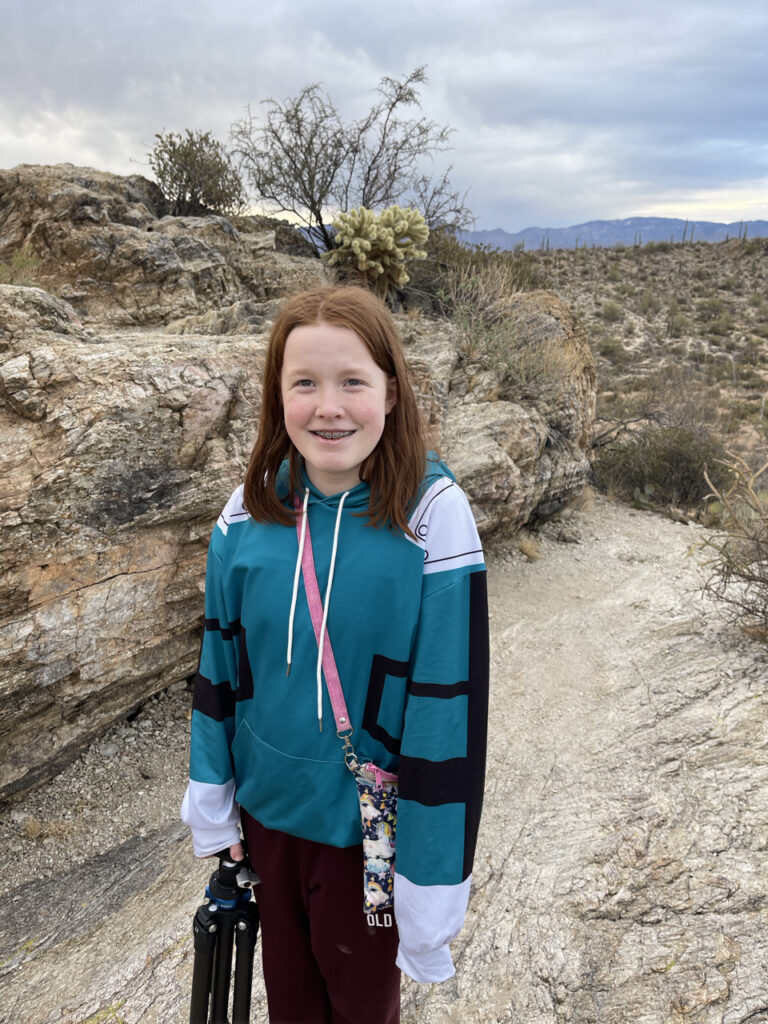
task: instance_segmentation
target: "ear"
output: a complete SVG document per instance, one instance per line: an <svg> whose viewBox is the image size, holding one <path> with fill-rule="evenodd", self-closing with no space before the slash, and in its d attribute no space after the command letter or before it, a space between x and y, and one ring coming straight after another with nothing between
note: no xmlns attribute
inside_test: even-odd
<svg viewBox="0 0 768 1024"><path fill-rule="evenodd" d="M393 376L387 380L387 390L385 402L385 414L389 414L396 403L398 398L397 379Z"/></svg>

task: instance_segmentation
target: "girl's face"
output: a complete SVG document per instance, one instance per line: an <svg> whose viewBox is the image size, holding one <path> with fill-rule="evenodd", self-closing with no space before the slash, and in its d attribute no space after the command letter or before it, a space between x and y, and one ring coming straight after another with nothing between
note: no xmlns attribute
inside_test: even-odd
<svg viewBox="0 0 768 1024"><path fill-rule="evenodd" d="M365 344L355 332L347 328L318 323L294 328L286 338L281 377L281 391L285 424L289 437L304 459L307 474L313 485L326 496L350 489L360 482L359 467L379 443L387 416L397 400L396 381L378 367Z"/></svg>

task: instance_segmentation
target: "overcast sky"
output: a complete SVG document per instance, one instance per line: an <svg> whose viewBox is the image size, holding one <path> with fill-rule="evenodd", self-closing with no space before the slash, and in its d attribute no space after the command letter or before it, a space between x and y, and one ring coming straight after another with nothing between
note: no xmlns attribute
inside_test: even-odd
<svg viewBox="0 0 768 1024"><path fill-rule="evenodd" d="M425 64L429 80L421 94L424 115L455 128L452 152L439 158L438 168L452 161L454 185L465 188L479 228L558 227L598 218L656 215L715 220L768 219L768 2L764 0L560 0L392 0L374 5L348 0L173 0L67 0L0 0L0 167L68 161L118 173L150 173L146 158L156 131L209 130L223 142L248 103L257 115L263 99L293 97L307 82L321 82L346 118L357 117L370 107L381 75L400 77Z"/></svg>

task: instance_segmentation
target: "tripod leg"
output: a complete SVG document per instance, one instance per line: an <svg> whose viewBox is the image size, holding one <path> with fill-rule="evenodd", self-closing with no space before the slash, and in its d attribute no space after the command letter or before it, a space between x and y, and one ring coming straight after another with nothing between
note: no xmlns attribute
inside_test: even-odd
<svg viewBox="0 0 768 1024"><path fill-rule="evenodd" d="M211 1011L210 1024L229 1024L227 1015L229 996L234 934L234 922L230 914L226 913L219 918L219 930L214 959L213 974L211 992Z"/></svg>
<svg viewBox="0 0 768 1024"><path fill-rule="evenodd" d="M204 914L201 919L201 912L206 908L200 908L193 921L194 951L194 959L190 1015L190 1024L207 1024L209 998L217 935L216 929L210 931L210 923Z"/></svg>
<svg viewBox="0 0 768 1024"><path fill-rule="evenodd" d="M245 914L237 923L235 932L236 962L234 979L232 1024L249 1024L250 1016L254 954L259 922L258 907L254 904L248 904L245 908Z"/></svg>

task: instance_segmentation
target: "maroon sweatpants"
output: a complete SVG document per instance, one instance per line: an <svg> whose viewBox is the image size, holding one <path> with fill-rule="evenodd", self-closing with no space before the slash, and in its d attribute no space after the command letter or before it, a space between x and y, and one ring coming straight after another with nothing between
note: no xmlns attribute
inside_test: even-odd
<svg viewBox="0 0 768 1024"><path fill-rule="evenodd" d="M254 890L261 916L263 969L271 1024L400 1024L400 972L395 963L399 936L392 912L364 915L362 845L340 849L267 829L244 811L242 817L250 861L261 882Z"/></svg>

